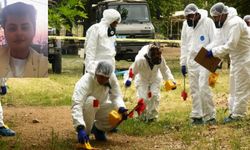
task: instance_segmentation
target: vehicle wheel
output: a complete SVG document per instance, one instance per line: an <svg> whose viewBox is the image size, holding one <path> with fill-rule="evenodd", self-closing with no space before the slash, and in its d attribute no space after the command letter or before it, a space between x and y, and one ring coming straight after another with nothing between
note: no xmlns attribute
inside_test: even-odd
<svg viewBox="0 0 250 150"><path fill-rule="evenodd" d="M55 73L60 74L62 70L62 55L60 54L58 54L54 56L54 60L52 64L52 71Z"/></svg>

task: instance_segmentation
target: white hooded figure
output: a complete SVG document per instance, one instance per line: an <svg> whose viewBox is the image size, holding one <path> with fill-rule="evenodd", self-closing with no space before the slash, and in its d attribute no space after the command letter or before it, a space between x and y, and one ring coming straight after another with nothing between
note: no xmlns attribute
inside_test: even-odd
<svg viewBox="0 0 250 150"><path fill-rule="evenodd" d="M113 78L110 76L114 76L113 69L112 65L106 61L100 61L95 68L95 74L89 72L85 73L77 83L76 83L72 98L72 112L73 124L76 129L82 127L88 136L92 131L93 133L93 128L97 129L101 132L103 137L105 132L110 130L112 127L108 121L108 117L109 113L113 110L120 110L121 107L125 108L125 106L117 78ZM106 138L105 136L104 139L99 140L105 140Z"/></svg>
<svg viewBox="0 0 250 150"><path fill-rule="evenodd" d="M212 43L214 37L215 31L215 27L212 19L208 18L208 14L206 10L199 9L195 4L190 4L185 7L184 12L186 17L186 21L184 21L182 29L181 40L181 49L180 64L182 68L182 73L184 77L188 71L188 74L192 100L192 111L190 115L193 124L203 124L204 122L209 124L211 123L215 123L216 112L214 104L212 98L212 94L208 82L209 75L209 71L202 66L195 62L194 59L198 53L202 46L206 48Z"/></svg>
<svg viewBox="0 0 250 150"><path fill-rule="evenodd" d="M8 79L4 78L0 78L0 136L15 136L15 132L7 127L4 123L3 118L3 110L1 104L1 95L5 95L7 93L6 80Z"/></svg>
<svg viewBox="0 0 250 150"><path fill-rule="evenodd" d="M133 64L130 66L129 70L133 75L130 73L126 76L124 77L126 81L125 84L127 87L131 85L131 81L134 77L135 81L135 84L137 92L137 96L139 100L140 99L143 98L145 102L146 106L146 108L140 117L143 121L149 122L154 121L158 118L158 111L160 99L160 86L163 78L165 80L171 80L175 85L175 81L170 69L169 68L166 64L165 60L161 54L160 46L154 43L155 44L150 44L143 47L142 48L138 53Z"/></svg>
<svg viewBox="0 0 250 150"><path fill-rule="evenodd" d="M105 9L103 13L103 17L99 23L93 25L88 29L86 34L85 49L86 58L85 59L85 72L94 72L94 65L95 67L99 60L100 61L104 60L109 62L113 65L113 69L115 69L115 57L116 53L115 46L115 29L117 24L120 23L121 19L120 13L117 10L113 9Z"/></svg>
<svg viewBox="0 0 250 150"><path fill-rule="evenodd" d="M246 22L248 27L250 28L250 15L245 15L247 16L244 16L243 20Z"/></svg>
<svg viewBox="0 0 250 150"><path fill-rule="evenodd" d="M210 8L210 13L214 20L216 27L220 30L219 32L220 34L215 38L223 41L221 45L214 47L209 52L210 56L221 57L225 56L228 53L231 61L230 72L230 89L229 106L230 116L224 119L225 123L237 120L245 116L247 109L247 103L250 98L250 55L250 33L248 32L248 28L244 20L237 16L237 12L235 9L227 7L222 3L217 3Z"/></svg>

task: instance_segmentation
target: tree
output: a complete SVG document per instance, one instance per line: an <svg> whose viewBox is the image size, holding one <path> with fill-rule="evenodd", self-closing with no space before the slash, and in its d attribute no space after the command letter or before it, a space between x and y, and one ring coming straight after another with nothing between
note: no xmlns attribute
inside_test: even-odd
<svg viewBox="0 0 250 150"><path fill-rule="evenodd" d="M67 31L70 31L74 24L77 24L78 19L79 20L83 23L83 19L87 17L85 12L85 8L84 7L87 0L56 0L59 1L50 7L48 12L49 16L49 26L54 27L58 30L60 30L63 25L65 27Z"/></svg>

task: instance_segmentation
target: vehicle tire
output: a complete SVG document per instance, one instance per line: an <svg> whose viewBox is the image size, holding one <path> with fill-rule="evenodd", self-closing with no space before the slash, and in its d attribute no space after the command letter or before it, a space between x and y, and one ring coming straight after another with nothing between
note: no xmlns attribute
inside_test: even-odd
<svg viewBox="0 0 250 150"><path fill-rule="evenodd" d="M60 74L62 70L62 55L60 54L58 54L54 56L54 60L52 64L52 71L57 74Z"/></svg>

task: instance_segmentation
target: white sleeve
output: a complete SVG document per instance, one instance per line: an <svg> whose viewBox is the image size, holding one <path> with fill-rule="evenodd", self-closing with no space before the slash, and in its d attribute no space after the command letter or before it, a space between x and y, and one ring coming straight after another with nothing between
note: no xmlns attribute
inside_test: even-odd
<svg viewBox="0 0 250 150"><path fill-rule="evenodd" d="M111 87L110 92L110 99L114 105L117 109L120 107L126 107L124 103L123 98L121 93L121 89L120 88L119 83L114 73L113 73L110 78L110 83Z"/></svg>
<svg viewBox="0 0 250 150"><path fill-rule="evenodd" d="M0 86L6 86L6 84L7 78L0 78Z"/></svg>
<svg viewBox="0 0 250 150"><path fill-rule="evenodd" d="M236 48L239 41L241 35L240 24L238 23L236 24L235 24L230 28L229 35L228 41L223 45L216 47L212 49L213 55L216 57L223 57L227 54L228 54L230 49L233 50L237 50Z"/></svg>
<svg viewBox="0 0 250 150"><path fill-rule="evenodd" d="M216 41L218 40L215 40L216 36L215 38L216 30L215 26L212 20L210 19L208 19L207 23L207 27L209 40L209 44L205 47L207 50L211 50L216 44Z"/></svg>
<svg viewBox="0 0 250 150"><path fill-rule="evenodd" d="M182 27L181 38L181 51L180 60L180 64L181 66L186 65L187 65L187 61L188 49L188 42L189 42L191 41L188 41L187 28L187 23L185 20Z"/></svg>
<svg viewBox="0 0 250 150"><path fill-rule="evenodd" d="M90 28L87 32L86 38L85 49L86 58L85 59L85 67L87 71L91 70L92 69L92 65L95 60L97 47L98 41L98 27L99 26L95 25L91 27Z"/></svg>
<svg viewBox="0 0 250 150"><path fill-rule="evenodd" d="M172 74L170 69L169 68L166 64L165 60L162 56L162 61L160 65L160 70L164 80L170 80L175 81L175 80Z"/></svg>
<svg viewBox="0 0 250 150"><path fill-rule="evenodd" d="M71 109L72 113L73 124L75 128L80 125L86 126L83 115L83 113L82 113L84 101L87 99L88 93L89 92L91 88L91 84L90 75L87 73L76 83L72 98L72 105Z"/></svg>

